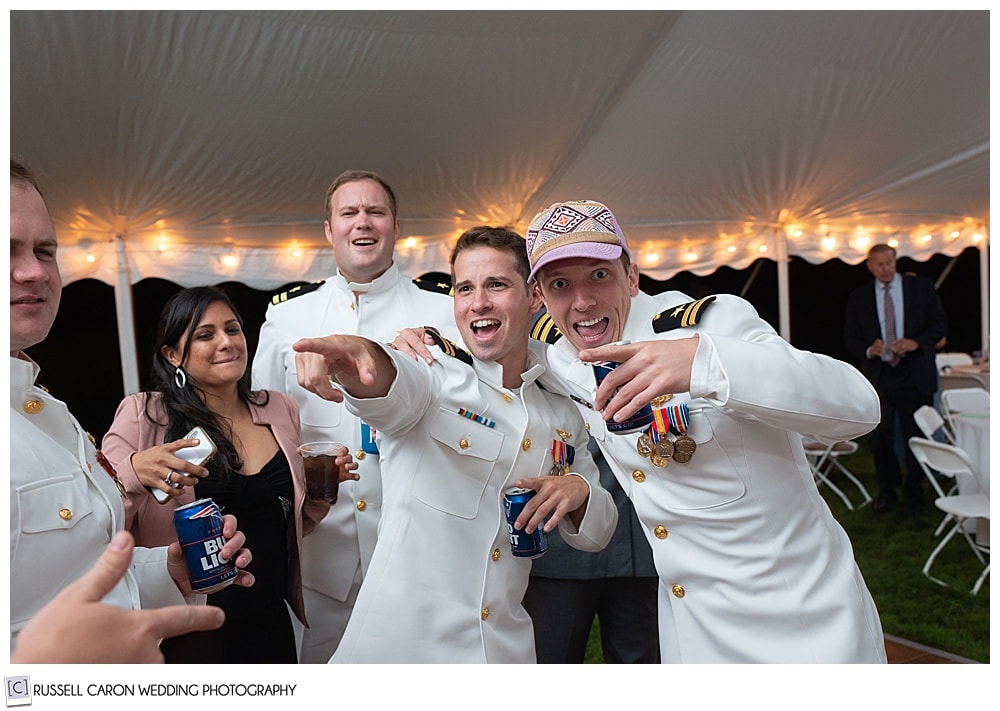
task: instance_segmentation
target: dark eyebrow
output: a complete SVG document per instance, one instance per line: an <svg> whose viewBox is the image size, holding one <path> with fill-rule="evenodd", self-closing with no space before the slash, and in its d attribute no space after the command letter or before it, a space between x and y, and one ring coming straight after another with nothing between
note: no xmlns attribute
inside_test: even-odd
<svg viewBox="0 0 1000 711"><path fill-rule="evenodd" d="M10 240L12 244L19 245L30 245L34 248L43 247L58 247L57 239L53 236L49 236L41 240L37 241L31 239L27 239L11 235Z"/></svg>

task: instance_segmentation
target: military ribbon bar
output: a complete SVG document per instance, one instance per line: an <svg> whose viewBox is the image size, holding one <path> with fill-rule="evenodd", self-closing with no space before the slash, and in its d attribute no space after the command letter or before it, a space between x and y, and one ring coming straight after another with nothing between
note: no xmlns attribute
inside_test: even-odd
<svg viewBox="0 0 1000 711"><path fill-rule="evenodd" d="M677 435L682 435L687 431L690 419L689 410L687 403L668 406L666 410L667 417L670 423L670 430Z"/></svg>
<svg viewBox="0 0 1000 711"><path fill-rule="evenodd" d="M473 420L490 428L495 428L496 422L464 408L459 408L458 413L463 416Z"/></svg>
<svg viewBox="0 0 1000 711"><path fill-rule="evenodd" d="M670 429L670 427L667 422L667 415L666 408L653 408L654 420L650 435L653 442L659 442L661 438L665 437Z"/></svg>

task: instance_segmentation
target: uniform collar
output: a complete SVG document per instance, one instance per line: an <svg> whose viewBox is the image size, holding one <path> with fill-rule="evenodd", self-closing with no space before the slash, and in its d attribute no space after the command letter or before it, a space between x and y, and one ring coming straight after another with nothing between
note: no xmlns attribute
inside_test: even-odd
<svg viewBox="0 0 1000 711"><path fill-rule="evenodd" d="M12 393L15 389L23 391L30 389L34 384L40 371L40 367L32 359L22 352L20 352L17 357L11 356L10 361L10 373L11 389Z"/></svg>
<svg viewBox="0 0 1000 711"><path fill-rule="evenodd" d="M373 294L386 292L395 287L402 277L397 265L394 261L389 268L381 275L369 283L362 283L348 282L338 269L336 275L331 279L339 288L357 293L364 293Z"/></svg>
<svg viewBox="0 0 1000 711"><path fill-rule="evenodd" d="M547 345L536 341L529 341L528 357L525 369L521 374L522 384L531 384L546 372L545 359L539 350ZM498 390L505 391L510 391L503 386L503 370L501 365L494 361L482 361L472 354L473 367L481 381Z"/></svg>

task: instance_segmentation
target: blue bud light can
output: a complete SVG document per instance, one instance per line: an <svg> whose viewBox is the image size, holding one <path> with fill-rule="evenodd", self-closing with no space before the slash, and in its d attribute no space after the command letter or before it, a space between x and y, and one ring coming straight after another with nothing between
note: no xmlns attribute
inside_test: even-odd
<svg viewBox="0 0 1000 711"><path fill-rule="evenodd" d="M208 594L216 592L231 584L238 575L234 560L224 561L221 557L222 548L225 542L223 536L223 519L220 507L211 498L205 498L177 508L174 513L174 526L185 557L192 589L200 594Z"/></svg>
<svg viewBox="0 0 1000 711"><path fill-rule="evenodd" d="M516 557L537 558L547 550L548 546L546 535L540 526L532 534L528 534L521 530L515 530L514 525L526 502L532 498L536 492L530 489L517 487L512 487L505 491L503 500L512 553Z"/></svg>
<svg viewBox="0 0 1000 711"><path fill-rule="evenodd" d="M654 417L651 405L647 404L629 418L620 422L605 420L607 430L612 433L619 434L625 434L638 429L644 429L652 423ZM621 362L607 361L599 361L592 363L597 385L599 386L608 374L621 365Z"/></svg>

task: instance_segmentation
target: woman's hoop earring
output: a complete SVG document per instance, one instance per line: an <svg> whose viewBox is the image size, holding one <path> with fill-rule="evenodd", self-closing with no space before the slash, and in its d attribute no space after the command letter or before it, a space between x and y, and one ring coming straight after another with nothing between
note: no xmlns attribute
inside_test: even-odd
<svg viewBox="0 0 1000 711"><path fill-rule="evenodd" d="M184 389L186 385L187 381L186 375L181 367L177 367L175 371L174 378L176 386L180 389Z"/></svg>

